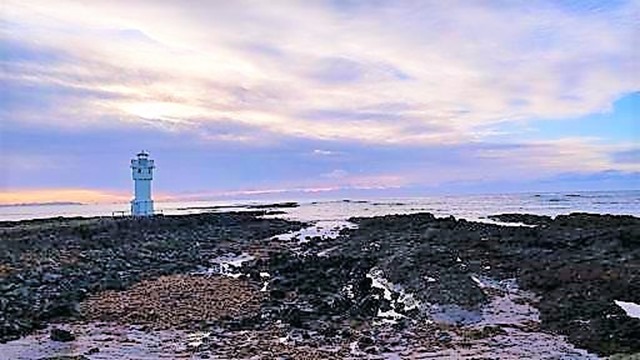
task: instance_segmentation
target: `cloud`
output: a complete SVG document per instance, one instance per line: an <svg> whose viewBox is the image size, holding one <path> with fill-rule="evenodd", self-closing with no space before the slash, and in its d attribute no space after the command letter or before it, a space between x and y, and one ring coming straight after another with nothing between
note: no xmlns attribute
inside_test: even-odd
<svg viewBox="0 0 640 360"><path fill-rule="evenodd" d="M484 138L481 128L496 123L533 118L562 118L607 110L618 96L639 89L638 54L631 45L638 32L633 20L638 6L633 1L616 7L585 7L578 10L551 2L537 2L535 12L527 3L471 2L452 4L425 1L367 2L340 6L331 1L261 3L254 1L223 2L195 1L188 6L172 1L96 2L89 5L64 0L53 7L44 0L6 2L2 41L14 49L3 60L3 87L12 90L27 86L39 89L74 89L70 92L53 90L44 100L57 105L34 109L26 100L12 99L11 115L54 126L83 123L93 126L117 117L124 124L137 121L156 122L160 128L172 123L171 129L196 128L212 123L231 123L255 128L261 136L248 136L243 132L215 138L231 141L253 141L286 137L387 144L419 144L460 143ZM386 111L369 110L391 102L398 105Z"/></svg>
<svg viewBox="0 0 640 360"><path fill-rule="evenodd" d="M629 171L636 171L640 170L639 164L617 164L613 159L621 152L626 152L629 147L634 145L628 144L618 144L614 145L603 143L593 139L577 138L565 138L557 140L540 141L529 143L522 147L523 153L514 152L509 155L519 159L526 159L526 163L540 165L550 170L581 171L585 172L592 171L604 171L615 167L620 170Z"/></svg>
<svg viewBox="0 0 640 360"><path fill-rule="evenodd" d="M330 172L322 174L320 176L325 178L334 179L340 179L344 178L350 174L346 171L341 169L335 169Z"/></svg>
<svg viewBox="0 0 640 360"><path fill-rule="evenodd" d="M116 192L110 192L87 189L72 189L67 188L63 189L32 189L8 190L0 192L0 205L17 204L21 204L45 202L69 202L92 203L119 202L124 202L129 200L130 196L127 194Z"/></svg>
<svg viewBox="0 0 640 360"><path fill-rule="evenodd" d="M237 133L243 129L227 128L200 129L191 133L180 131L164 131L144 124L132 129L100 129L70 133L63 129L25 128L12 127L1 130L0 153L0 191L14 192L23 189L92 189L108 193L131 194L131 176L127 160L140 149L150 149L157 166L154 182L154 195L162 194L177 199L279 195L284 197L310 193L302 189L314 189L315 193L338 196L348 196L356 190L373 190L408 189L404 194L420 194L457 189L484 191L506 190L505 184L518 183L521 190L541 179L550 179L545 188L552 189L552 180L567 184L570 180L555 177L564 173L587 175L614 170L620 173L640 173L640 164L631 162L619 163L621 153L634 152L635 144L610 145L593 139L573 138L523 143L518 142L423 145L389 145L372 147L368 144L303 139L273 144L248 146L223 141L202 139L200 134L206 130L212 136ZM619 181L607 181L606 184L624 184ZM586 183L572 180L573 185Z"/></svg>
<svg viewBox="0 0 640 360"><path fill-rule="evenodd" d="M633 148L633 149L616 152L611 155L613 162L617 164L633 164L640 165L640 148Z"/></svg>
<svg viewBox="0 0 640 360"><path fill-rule="evenodd" d="M320 59L314 67L316 70L309 76L321 82L340 84L338 83L350 83L362 80L365 74L365 70L361 64L351 60L343 58L328 58L324 59Z"/></svg>
<svg viewBox="0 0 640 360"><path fill-rule="evenodd" d="M27 0L5 0L0 21L0 152L0 187L121 189L131 185L127 168L120 163L142 147L153 150L159 165L157 187L171 193L212 190L233 194L311 189L324 192L403 187L436 187L457 182L496 184L515 178L530 182L562 173L583 174L617 171L628 175L640 171L633 137L638 97L626 97L624 109L612 108L615 100L640 89L640 53L636 51L638 1L622 1L587 7L576 1L503 2L355 1L189 1L149 0L94 2ZM82 172L82 163L100 163L90 173Z"/></svg>
<svg viewBox="0 0 640 360"><path fill-rule="evenodd" d="M331 156L339 154L335 152L335 151L319 149L314 149L312 153L315 155L322 156Z"/></svg>

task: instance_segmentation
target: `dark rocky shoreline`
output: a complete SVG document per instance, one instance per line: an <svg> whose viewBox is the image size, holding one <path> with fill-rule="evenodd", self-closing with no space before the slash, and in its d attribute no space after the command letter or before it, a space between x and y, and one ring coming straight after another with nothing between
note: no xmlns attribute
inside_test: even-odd
<svg viewBox="0 0 640 360"><path fill-rule="evenodd" d="M403 216L389 216L371 219L352 219L361 225L351 234L348 246L354 251L366 249L381 261L391 281L403 284L431 303L452 303L473 308L487 300L468 279L470 274L483 274L495 279L515 278L523 289L530 290L539 296L536 306L541 312L541 325L543 329L568 336L572 343L601 355L640 352L640 320L629 317L612 301L619 300L640 303L640 219L630 216L616 216L583 214L559 215L552 221L547 217L513 216L513 221L531 223L534 218L538 228L508 227L449 219L434 219L429 213ZM434 273L443 280L434 286L427 286L420 278ZM367 246L369 239L380 239L380 246L375 248Z"/></svg>
<svg viewBox="0 0 640 360"><path fill-rule="evenodd" d="M0 275L0 342L11 340L42 327L49 321L80 317L79 304L90 294L111 290L122 290L140 281L166 275L186 273L208 264L208 254L214 254L221 249L232 251L253 240L267 238L276 234L300 228L302 224L275 219L269 220L258 218L266 212L205 214L181 216L161 216L150 219L110 218L61 218L0 223L0 263L3 269Z"/></svg>
<svg viewBox="0 0 640 360"><path fill-rule="evenodd" d="M640 303L640 219L629 216L574 214L553 218L516 214L496 215L498 221L525 223L536 227L508 227L433 216L427 213L350 219L358 228L342 230L337 238L314 238L298 243L273 240L271 236L301 229L305 224L258 217L266 212L249 212L157 217L143 220L101 218L87 219L56 219L0 223L0 340L7 341L29 333L49 322L108 321L159 328L197 329L211 333L190 352L236 358L285 354L293 358L329 358L360 357L385 358L381 354L396 353L402 358L433 349L457 352L489 339L507 339L513 332L562 334L578 347L603 356L619 353L640 354L640 319L632 318L614 304L614 300ZM486 325L481 320L483 310L504 290L484 285L480 281L507 282L514 278L521 289L534 295L515 299L540 310L540 321ZM232 279L215 275L193 275L194 271L211 266L210 259L228 253L248 253L254 257L242 265L240 278ZM248 331L256 336L241 354L236 353L240 335ZM127 317L128 308L114 305L122 302L135 304L140 310ZM207 305L217 297L224 306ZM395 286L389 289L380 286L382 280ZM153 301L144 302L153 288Z"/></svg>

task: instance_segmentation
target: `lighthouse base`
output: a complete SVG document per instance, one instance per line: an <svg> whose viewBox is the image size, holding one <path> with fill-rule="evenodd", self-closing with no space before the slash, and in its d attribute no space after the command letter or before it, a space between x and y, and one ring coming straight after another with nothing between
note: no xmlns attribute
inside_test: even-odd
<svg viewBox="0 0 640 360"><path fill-rule="evenodd" d="M134 216L151 216L154 214L153 205L153 200L137 200L135 199L131 201L131 214Z"/></svg>

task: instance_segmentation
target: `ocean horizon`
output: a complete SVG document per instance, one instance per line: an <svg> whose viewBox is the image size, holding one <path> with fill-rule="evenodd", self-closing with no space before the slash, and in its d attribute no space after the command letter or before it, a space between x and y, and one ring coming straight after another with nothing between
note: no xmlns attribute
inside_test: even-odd
<svg viewBox="0 0 640 360"><path fill-rule="evenodd" d="M451 216L468 220L481 220L490 215L505 213L522 213L553 216L578 212L603 214L640 216L640 190L618 190L610 191L527 192L523 193L495 194L437 195L407 197L389 197L338 199L319 198L315 199L304 198L248 199L169 201L155 201L156 214L171 215L181 215L207 212L244 211L248 210L247 206L296 202L298 206L294 207L279 208L286 214L279 214L286 218L303 221L345 219L351 217L360 217L423 212L428 212L440 217ZM13 204L0 206L0 221L13 221L59 217L84 217L121 216L130 214L129 203L80 203L60 201L53 203L31 204Z"/></svg>

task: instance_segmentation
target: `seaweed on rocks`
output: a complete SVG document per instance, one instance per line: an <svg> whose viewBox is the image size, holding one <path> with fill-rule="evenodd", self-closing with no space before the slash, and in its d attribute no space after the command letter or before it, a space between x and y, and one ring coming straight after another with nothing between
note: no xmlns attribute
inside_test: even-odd
<svg viewBox="0 0 640 360"><path fill-rule="evenodd" d="M437 219L430 214L392 215L372 218L350 219L360 225L357 229L349 231L349 241L343 241L340 252L346 256L357 253L376 259L376 266L383 268L391 281L415 292L423 301L433 304L451 304L472 310L486 300L479 288L469 280L471 274L485 275L495 279L515 278L523 289L532 291L539 297L537 306L541 314L541 326L543 330L564 335L575 345L603 355L618 353L636 353L640 351L640 320L625 315L624 311L615 305L614 300L640 303L640 228L640 219L632 216L621 216L575 213L550 219L528 215L521 216L509 215L513 220L546 225L532 228L524 227L509 227L456 220L452 218Z"/></svg>
<svg viewBox="0 0 640 360"><path fill-rule="evenodd" d="M270 237L277 234L300 229L303 224L277 219L264 219L259 217L264 211L238 213L202 214L178 216L159 216L151 218L59 218L11 222L0 222L0 262L5 270L0 276L0 342L11 340L43 327L47 322L73 319L80 316L79 305L88 295L109 290L123 290L145 279L154 279L161 276L186 273L208 265L207 255L223 247L233 247Z"/></svg>
<svg viewBox="0 0 640 360"><path fill-rule="evenodd" d="M458 249L450 246L451 242L464 241L476 234L454 234L459 224L454 218L437 219L430 214L414 214L401 216L386 216L374 218L351 219L359 224L359 228L350 234L350 240L344 243L343 252L352 253L360 252L378 260L376 266L382 268L393 284L401 284L409 291L416 293L422 302L436 304L456 304L473 310L486 302L486 296L469 277L477 268L466 262L467 256L460 253Z"/></svg>
<svg viewBox="0 0 640 360"><path fill-rule="evenodd" d="M572 214L549 219L526 215L509 215L514 221L539 223L534 227L501 226L421 213L350 219L358 228L342 229L336 237L311 236L304 239L277 239L272 236L302 229L303 224L255 217L262 212L205 214L147 219L53 219L46 221L0 223L0 339L5 341L57 320L82 319L144 324L150 328L195 328L207 334L190 352L227 358L290 356L294 358L361 358L396 352L409 359L437 348L458 351L462 345L484 343L488 354L516 332L544 340L553 337L539 332L566 335L573 344L601 355L639 352L640 320L626 315L613 301L640 303L640 219L629 216ZM521 311L535 311L534 319L523 314L524 322L502 322L501 312L490 313L498 300ZM208 271L220 260L235 262L232 272ZM516 338L505 347L523 344Z"/></svg>
<svg viewBox="0 0 640 360"><path fill-rule="evenodd" d="M173 275L136 283L125 291L107 291L92 295L81 305L84 319L103 321L125 324L142 324L154 329L197 328L203 324L215 323L224 319L232 319L244 320L256 315L261 299L261 293L249 285L247 281L223 276Z"/></svg>
<svg viewBox="0 0 640 360"><path fill-rule="evenodd" d="M295 327L306 328L315 328L330 319L334 322L356 318L373 318L387 301L382 295L382 290L371 287L371 280L366 275L373 265L373 259L364 257L332 256L327 257L309 256L301 256L285 252L275 256L269 261L268 268L272 278L270 285L270 300L265 304L267 312L274 318L280 319Z"/></svg>
<svg viewBox="0 0 640 360"><path fill-rule="evenodd" d="M491 215L486 218L507 223L519 223L527 225L547 225L552 222L552 218L550 216L542 215L523 214L515 213L503 213L505 214Z"/></svg>
<svg viewBox="0 0 640 360"><path fill-rule="evenodd" d="M246 207L249 209L262 209L281 208L295 208L300 206L297 202L282 202L280 203L265 204L249 205Z"/></svg>

